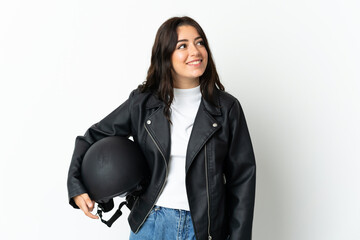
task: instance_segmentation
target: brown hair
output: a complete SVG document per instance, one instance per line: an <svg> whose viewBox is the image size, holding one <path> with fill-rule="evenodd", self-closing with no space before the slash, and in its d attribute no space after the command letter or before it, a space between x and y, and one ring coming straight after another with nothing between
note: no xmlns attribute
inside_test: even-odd
<svg viewBox="0 0 360 240"><path fill-rule="evenodd" d="M200 85L200 90L203 97L214 105L217 106L213 98L214 88L217 88L225 92L224 86L221 83L218 75L216 69L205 33L197 22L189 17L185 16L183 17L174 17L169 19L162 24L158 30L156 35L154 44L152 49L151 64L148 70L146 80L140 85L138 87L141 92L149 91L153 93L166 104L164 111L166 117L170 123L170 106L173 100L173 82L171 57L176 47L177 41L178 41L177 28L181 26L188 25L194 27L202 38L203 42L208 54L208 63L204 73L199 79Z"/></svg>

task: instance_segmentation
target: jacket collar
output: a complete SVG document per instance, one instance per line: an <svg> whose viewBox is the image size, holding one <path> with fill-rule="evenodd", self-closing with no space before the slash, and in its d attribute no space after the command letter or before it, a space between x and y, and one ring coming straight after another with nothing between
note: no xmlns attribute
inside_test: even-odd
<svg viewBox="0 0 360 240"><path fill-rule="evenodd" d="M216 87L214 90L214 99L218 107L215 106L210 102L205 99L202 96L200 105L203 105L206 110L212 115L219 116L221 116L221 112L220 107L221 109L220 98L220 89L219 91ZM161 106L165 106L165 103L161 100L154 94L151 94L150 98L149 99L146 104L146 108L148 109L155 108Z"/></svg>

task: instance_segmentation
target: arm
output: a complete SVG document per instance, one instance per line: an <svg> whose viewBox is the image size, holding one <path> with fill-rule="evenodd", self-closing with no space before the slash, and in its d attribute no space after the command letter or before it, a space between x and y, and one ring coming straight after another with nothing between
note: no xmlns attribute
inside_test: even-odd
<svg viewBox="0 0 360 240"><path fill-rule="evenodd" d="M227 183L226 204L229 227L230 239L233 240L251 240L254 205L255 197L255 188L256 168L254 155L251 141L244 114L240 104L237 99L229 111L230 133L231 139L229 148L229 152L226 161L226 173Z"/></svg>
<svg viewBox="0 0 360 240"><path fill-rule="evenodd" d="M74 151L72 157L68 173L67 185L69 202L74 208L78 208L74 201L73 197L74 197L87 192L87 191L81 180L81 164L84 156L89 147L95 142L105 137L117 135L118 136L127 136L127 137L131 135L131 118L130 114L131 104L131 97L134 95L135 89L130 95L128 99L116 109L103 119L99 122L90 127L83 136L79 136L76 138Z"/></svg>

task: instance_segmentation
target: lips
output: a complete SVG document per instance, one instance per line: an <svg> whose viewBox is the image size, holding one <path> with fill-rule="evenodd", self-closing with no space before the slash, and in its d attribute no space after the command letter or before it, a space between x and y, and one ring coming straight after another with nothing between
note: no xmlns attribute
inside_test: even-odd
<svg viewBox="0 0 360 240"><path fill-rule="evenodd" d="M191 61L186 64L190 65L197 65L201 63L203 61L201 59L198 59Z"/></svg>

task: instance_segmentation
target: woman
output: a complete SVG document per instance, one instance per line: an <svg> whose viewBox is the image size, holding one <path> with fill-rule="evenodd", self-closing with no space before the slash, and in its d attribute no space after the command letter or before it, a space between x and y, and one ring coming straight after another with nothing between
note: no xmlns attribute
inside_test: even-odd
<svg viewBox="0 0 360 240"><path fill-rule="evenodd" d="M146 81L133 91L125 102L102 120L88 129L84 136L77 137L68 177L69 202L72 206L81 208L88 217L98 218L91 213L95 204L87 194L79 173L82 159L89 146L100 139L111 135L130 136L137 142L145 155L152 173L150 183L146 190L135 202L128 219L131 229L130 239L167 239L216 239L250 240L251 236L255 193L255 160L251 142L244 115L238 100L224 90L223 86L220 82L205 34L199 24L189 17L175 17L165 21L158 30L152 52L151 62Z"/></svg>

